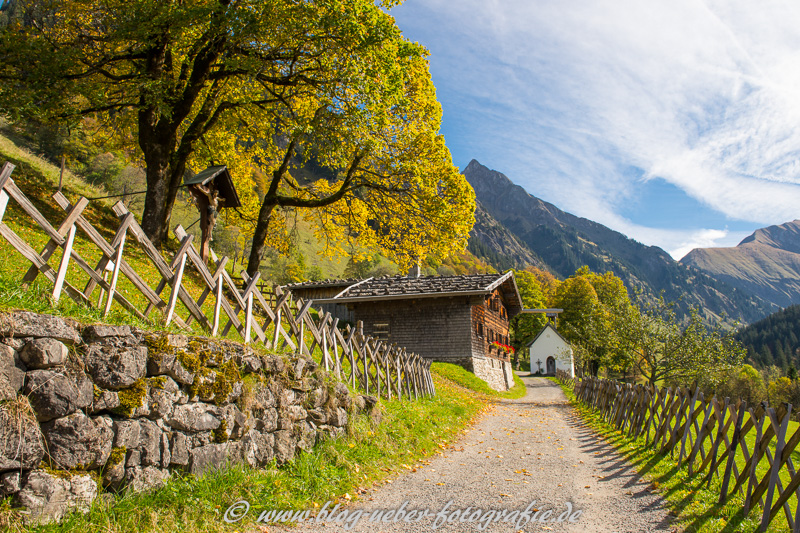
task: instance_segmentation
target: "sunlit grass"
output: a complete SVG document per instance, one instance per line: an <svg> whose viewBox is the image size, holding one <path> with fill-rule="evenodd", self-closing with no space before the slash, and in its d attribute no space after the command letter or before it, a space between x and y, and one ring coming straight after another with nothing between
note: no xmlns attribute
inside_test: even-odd
<svg viewBox="0 0 800 533"><path fill-rule="evenodd" d="M758 530L761 520L762 508L756 504L747 517L743 514L744 498L739 492L730 495L724 504L718 504L721 486L721 476L713 476L709 483L706 479L708 470L689 475L686 462L679 468L677 464L677 455L661 454L646 444L643 435L637 438L630 437L615 428L597 411L577 400L571 388L561 384L562 388L584 421L603 438L617 449L637 470L646 479L652 482L667 503L678 524L688 532L716 533L721 532L752 532ZM770 532L787 531L788 525L782 512L766 530ZM759 464L760 471L765 467ZM748 444L752 452L753 446Z"/></svg>

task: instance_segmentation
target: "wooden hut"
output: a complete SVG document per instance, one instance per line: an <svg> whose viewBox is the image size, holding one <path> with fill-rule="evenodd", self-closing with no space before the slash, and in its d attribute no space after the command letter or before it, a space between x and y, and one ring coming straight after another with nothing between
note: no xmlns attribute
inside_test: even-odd
<svg viewBox="0 0 800 533"><path fill-rule="evenodd" d="M504 274L481 274L477 275L412 277L398 276L352 280L330 280L289 285L285 287L298 297L313 300L314 305L349 323L363 322L365 333L403 347L435 361L455 363L475 373L497 390L506 390L514 384L509 352L505 346L510 345L508 321L522 310L522 303L512 272Z"/></svg>

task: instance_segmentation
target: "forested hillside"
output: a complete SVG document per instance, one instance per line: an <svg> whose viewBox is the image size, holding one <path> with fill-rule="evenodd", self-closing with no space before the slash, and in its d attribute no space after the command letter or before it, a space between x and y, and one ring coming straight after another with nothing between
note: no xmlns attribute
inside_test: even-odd
<svg viewBox="0 0 800 533"><path fill-rule="evenodd" d="M771 315L742 329L736 334L736 338L747 348L747 361L756 366L762 368L774 365L786 371L791 367L800 368L800 305L793 305Z"/></svg>

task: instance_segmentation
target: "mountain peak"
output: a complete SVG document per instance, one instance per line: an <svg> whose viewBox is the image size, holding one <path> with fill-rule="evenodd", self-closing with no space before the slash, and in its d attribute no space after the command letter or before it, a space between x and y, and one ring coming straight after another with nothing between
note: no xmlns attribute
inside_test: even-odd
<svg viewBox="0 0 800 533"><path fill-rule="evenodd" d="M800 303L800 219L779 225L775 225L759 229L744 239L736 247L698 248L688 253L680 262L702 270L709 274L734 286L751 292L782 307Z"/></svg>
<svg viewBox="0 0 800 533"><path fill-rule="evenodd" d="M758 229L752 234L741 241L738 246L742 246L752 243L756 243L766 245L771 247L796 253L800 253L800 220L795 220L779 225L775 225Z"/></svg>
<svg viewBox="0 0 800 533"><path fill-rule="evenodd" d="M485 213L482 224L488 228L492 219L498 223L560 277L568 277L584 264L597 273L611 271L621 278L631 291L641 290L653 297L663 291L666 298L677 301L681 312L687 312L693 306L703 308L710 322L724 314L736 320L748 322L765 314L767 304L749 295L739 293L728 286L716 283L713 279L676 262L660 248L641 244L601 224L566 212L534 196L500 172L488 168L473 159L462 172L473 188L480 207ZM487 230L473 234L482 247L492 250L495 255L505 255L507 251L497 244L502 237L498 231L492 233Z"/></svg>

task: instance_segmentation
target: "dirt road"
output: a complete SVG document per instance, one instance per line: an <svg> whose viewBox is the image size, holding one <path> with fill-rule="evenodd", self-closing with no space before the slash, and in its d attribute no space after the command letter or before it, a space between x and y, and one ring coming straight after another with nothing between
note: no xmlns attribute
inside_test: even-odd
<svg viewBox="0 0 800 533"><path fill-rule="evenodd" d="M582 423L559 387L548 379L525 377L528 394L523 399L503 401L479 420L454 446L419 469L371 491L345 507L330 509L329 517L341 519L318 524L299 524L293 531L419 532L432 530L450 532L481 531L579 531L588 533L674 531L662 500L613 449Z"/></svg>

